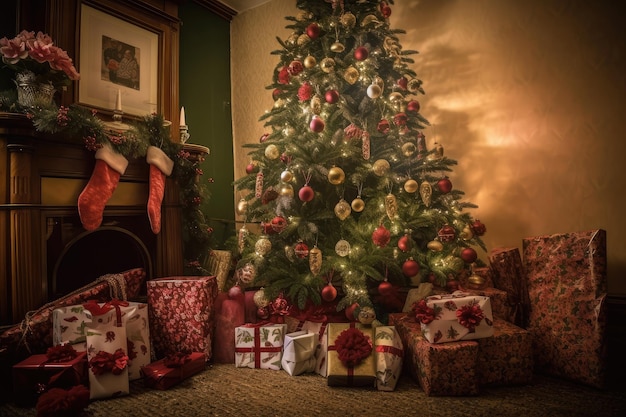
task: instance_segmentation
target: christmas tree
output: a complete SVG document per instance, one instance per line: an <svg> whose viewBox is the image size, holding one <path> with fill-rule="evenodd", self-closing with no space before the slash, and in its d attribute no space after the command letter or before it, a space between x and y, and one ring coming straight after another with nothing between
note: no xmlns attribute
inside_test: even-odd
<svg viewBox="0 0 626 417"><path fill-rule="evenodd" d="M454 187L447 175L457 163L443 154L443 148L436 143L428 149L424 131L430 124L420 112L419 96L425 94L421 81L410 67L417 51L402 50L399 37L405 31L389 28L392 1L368 0L297 0L298 15L286 17L291 35L286 39L277 38L281 48L271 53L279 58L270 86L275 105L260 118L265 128L258 143L244 145L251 159L246 175L234 182L242 197L236 211L246 219L239 231L235 250L239 255L235 276L239 284L263 287L263 299L270 300L282 296L301 309L308 305L334 301L336 308L375 307L397 288L429 281L450 290L457 289L459 279L468 276L478 259L476 246L486 250L481 238L487 228L465 210L477 206L461 200L465 193ZM252 233L250 223L260 223L259 233Z"/></svg>

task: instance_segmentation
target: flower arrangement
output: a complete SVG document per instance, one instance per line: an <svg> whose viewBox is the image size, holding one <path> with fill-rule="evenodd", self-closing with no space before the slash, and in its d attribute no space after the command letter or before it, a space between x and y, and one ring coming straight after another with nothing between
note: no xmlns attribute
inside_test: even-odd
<svg viewBox="0 0 626 417"><path fill-rule="evenodd" d="M17 78L18 74L29 79L40 83L51 84L57 88L64 85L69 85L72 81L79 80L80 76L67 52L55 45L51 37L41 31L37 33L24 30L11 40L6 37L0 39L0 52L3 62L13 73L13 79Z"/></svg>

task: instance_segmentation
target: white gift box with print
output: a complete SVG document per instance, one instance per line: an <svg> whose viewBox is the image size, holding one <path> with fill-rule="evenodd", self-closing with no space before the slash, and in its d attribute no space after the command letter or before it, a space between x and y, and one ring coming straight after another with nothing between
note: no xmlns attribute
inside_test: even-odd
<svg viewBox="0 0 626 417"><path fill-rule="evenodd" d="M113 358L118 352L122 355L127 355L127 344L126 329L118 318L118 312L114 309L100 316L87 326L86 333L87 350L89 369L89 381L90 399L100 399L125 395L129 395L129 380L127 363L118 363L112 359L108 361L111 365L115 364L114 368L102 373L95 371L94 362L101 354Z"/></svg>
<svg viewBox="0 0 626 417"><path fill-rule="evenodd" d="M327 355L328 347L325 336L327 328L327 321L321 322L305 320L298 330L306 331L315 335L314 339L315 341L315 353L316 363L315 372L323 377L327 377Z"/></svg>
<svg viewBox="0 0 626 417"><path fill-rule="evenodd" d="M315 372L316 364L315 352L317 344L317 335L306 331L297 331L299 332L288 333L285 337L283 349L283 355L281 361L282 368L288 373L293 376L308 372Z"/></svg>
<svg viewBox="0 0 626 417"><path fill-rule="evenodd" d="M431 343L442 343L463 340L469 340L489 337L494 334L492 310L489 297L472 295L459 291L450 294L436 295L425 298L427 306L433 309L434 319L429 323L421 324L422 332L425 338ZM468 319L479 323L469 324Z"/></svg>
<svg viewBox="0 0 626 417"><path fill-rule="evenodd" d="M375 338L374 342L376 355L376 385L378 390L385 391L394 391L402 370L404 352L402 342L395 326L378 326L375 330Z"/></svg>
<svg viewBox="0 0 626 417"><path fill-rule="evenodd" d="M122 316L122 322L125 328L129 347L133 352L127 352L132 358L129 363L129 380L136 380L142 377L140 371L142 367L151 363L151 351L147 304L134 302L122 302L119 306ZM82 305L75 305L54 309L53 314L53 345L59 345L65 343L74 344L77 350L86 350L86 329L93 321L91 312ZM101 307L107 303L97 303Z"/></svg>
<svg viewBox="0 0 626 417"><path fill-rule="evenodd" d="M236 367L260 368L262 369L281 370L281 364L282 352L286 328L286 324L276 324L269 323L265 324L248 324L241 326L235 328L235 363Z"/></svg>

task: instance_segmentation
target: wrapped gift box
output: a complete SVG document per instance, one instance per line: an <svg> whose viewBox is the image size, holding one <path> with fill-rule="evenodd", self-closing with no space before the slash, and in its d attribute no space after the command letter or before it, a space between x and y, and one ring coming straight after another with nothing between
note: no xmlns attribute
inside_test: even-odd
<svg viewBox="0 0 626 417"><path fill-rule="evenodd" d="M215 306L215 326L212 353L212 360L216 363L234 363L235 354L235 328L246 324L245 317L244 296L242 293L240 296L231 298L225 291L217 295Z"/></svg>
<svg viewBox="0 0 626 417"><path fill-rule="evenodd" d="M316 368L316 362L315 353L318 342L317 334L309 333L306 331L297 331L285 335L281 364L283 369L288 373L293 376L308 372L314 372Z"/></svg>
<svg viewBox="0 0 626 417"><path fill-rule="evenodd" d="M93 282L63 297L46 304L34 312L29 314L27 318L20 323L4 331L0 336L0 362L6 361L15 363L31 354L43 354L52 344L53 325L52 314L55 309L84 303L88 300L95 300L101 302L105 302L115 298L127 300L138 296L146 275L144 268L136 268L117 274L108 274L99 278Z"/></svg>
<svg viewBox="0 0 626 417"><path fill-rule="evenodd" d="M487 287L482 289L463 289L463 291L473 295L483 296L489 298L493 316L494 319L499 318L507 321L512 322L514 318L514 312L510 305L508 294L504 291L491 287Z"/></svg>
<svg viewBox="0 0 626 417"><path fill-rule="evenodd" d="M276 370L280 370L286 325L282 324L262 323L241 325L235 329L235 367L241 367L256 368Z"/></svg>
<svg viewBox="0 0 626 417"><path fill-rule="evenodd" d="M529 296L532 304L528 328L532 334L535 365L539 371L555 376L563 377L600 388L605 387L607 370L606 299L607 288L606 265L606 232L602 230L557 234L523 239L524 267L527 275Z"/></svg>
<svg viewBox="0 0 626 417"><path fill-rule="evenodd" d="M121 396L129 394L129 385L128 362L126 329L122 322L120 308L110 310L98 315L92 310L95 319L88 325L86 338L89 370L89 381L90 399L100 399Z"/></svg>
<svg viewBox="0 0 626 417"><path fill-rule="evenodd" d="M493 337L476 340L479 348L477 363L477 372L479 384L485 386L520 385L532 383L533 371L532 337L529 331L503 320L495 318L494 323L494 333Z"/></svg>
<svg viewBox="0 0 626 417"><path fill-rule="evenodd" d="M215 276L198 277L183 276L147 280L147 289L150 332L155 353L158 359L181 351L198 352L205 352L208 361L212 356L212 343L214 332L214 305L217 295L217 284Z"/></svg>
<svg viewBox="0 0 626 417"><path fill-rule="evenodd" d="M141 371L144 378L144 383L146 387L162 390L166 390L184 380L201 372L206 369L206 354L202 352L193 352L178 358L165 358L149 364L143 367Z"/></svg>
<svg viewBox="0 0 626 417"><path fill-rule="evenodd" d="M374 387L376 380L376 362L373 347L374 331L372 327L356 323L328 323L326 344L327 348L327 382L329 386L367 386ZM354 366L348 366L344 364L340 358L341 356L337 349L337 340L347 329L357 329L368 339L372 349L369 355Z"/></svg>
<svg viewBox="0 0 626 417"><path fill-rule="evenodd" d="M67 389L79 384L86 384L87 380L87 371L86 352L77 352L77 355L72 359L60 362L51 361L47 354L35 354L14 365L12 369L14 397L13 398L16 403L25 406L33 406L40 394L46 391L50 388L60 388Z"/></svg>
<svg viewBox="0 0 626 417"><path fill-rule="evenodd" d="M421 324L408 314L404 313L394 313L389 315L389 324L395 326L403 343L405 351L405 367L428 396L461 396L478 395L479 387L477 374L478 342L470 340L438 344L433 344L427 341L422 334Z"/></svg>
<svg viewBox="0 0 626 417"><path fill-rule="evenodd" d="M140 369L151 362L151 354L148 309L147 304L135 302L122 302L119 306L122 316L122 321L126 329L127 343L127 350L129 358L129 377L131 381L141 378ZM92 323L93 318L89 308L89 304L83 304L58 308L53 311L53 345L68 343L74 344L78 350L86 350L86 330L88 325ZM104 308L107 303L96 303L100 308Z"/></svg>
<svg viewBox="0 0 626 417"><path fill-rule="evenodd" d="M434 295L426 298L425 302L428 312L428 318L423 319L421 325L423 336L431 343L442 343L463 340L469 340L493 336L493 317L489 297L473 295L458 291L451 294Z"/></svg>
<svg viewBox="0 0 626 417"><path fill-rule="evenodd" d="M531 306L528 289L528 285L520 253L518 248L494 248L490 254L490 264L493 274L494 287L506 292L511 316L508 320L509 321L523 328L527 328Z"/></svg>
<svg viewBox="0 0 626 417"><path fill-rule="evenodd" d="M378 326L375 330L375 340L374 340L376 356L376 386L378 390L387 391L394 391L402 370L404 355L403 345L399 335L394 326Z"/></svg>

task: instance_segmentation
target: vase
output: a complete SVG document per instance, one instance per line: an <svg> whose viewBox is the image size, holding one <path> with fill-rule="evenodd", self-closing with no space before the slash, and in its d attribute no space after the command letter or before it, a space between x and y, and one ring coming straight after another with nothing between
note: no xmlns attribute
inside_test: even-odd
<svg viewBox="0 0 626 417"><path fill-rule="evenodd" d="M17 87L17 101L19 105L24 107L47 106L51 104L56 90L51 83L45 83L37 81L33 72L21 72L16 75L16 80L14 81Z"/></svg>

